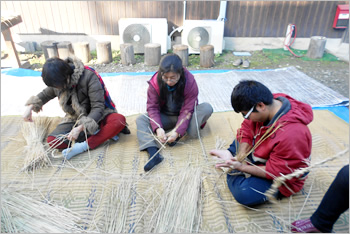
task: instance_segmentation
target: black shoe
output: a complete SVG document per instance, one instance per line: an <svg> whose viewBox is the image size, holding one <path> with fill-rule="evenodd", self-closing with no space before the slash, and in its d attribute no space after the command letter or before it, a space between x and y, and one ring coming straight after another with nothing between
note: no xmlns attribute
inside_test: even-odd
<svg viewBox="0 0 350 234"><path fill-rule="evenodd" d="M144 169L146 172L150 170L157 165L163 161L164 157L159 154L155 155L144 167Z"/></svg>
<svg viewBox="0 0 350 234"><path fill-rule="evenodd" d="M175 146L180 139L182 137L178 137L174 142L168 143L167 143L170 147Z"/></svg>
<svg viewBox="0 0 350 234"><path fill-rule="evenodd" d="M130 134L131 133L127 126L125 125L124 129L121 131L121 133L126 134Z"/></svg>

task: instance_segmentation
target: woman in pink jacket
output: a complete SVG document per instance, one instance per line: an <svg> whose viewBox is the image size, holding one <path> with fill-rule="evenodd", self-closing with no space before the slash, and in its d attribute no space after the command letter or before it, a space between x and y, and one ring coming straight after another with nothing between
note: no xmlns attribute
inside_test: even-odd
<svg viewBox="0 0 350 234"><path fill-rule="evenodd" d="M180 138L184 136L186 132L191 137L197 137L197 122L201 129L202 129L214 110L211 105L207 103L198 104L198 87L193 75L187 69L182 66L181 58L175 54L168 54L161 59L159 69L152 77L149 83L147 94L147 115L142 115L138 117L136 121L137 127L137 134L140 147L140 150L147 150L150 158L143 170L148 171L161 162L163 158L159 153L159 147L153 135L154 132L161 143L166 143L170 146L174 146ZM196 113L193 112L196 107ZM198 118L193 118L193 115Z"/></svg>

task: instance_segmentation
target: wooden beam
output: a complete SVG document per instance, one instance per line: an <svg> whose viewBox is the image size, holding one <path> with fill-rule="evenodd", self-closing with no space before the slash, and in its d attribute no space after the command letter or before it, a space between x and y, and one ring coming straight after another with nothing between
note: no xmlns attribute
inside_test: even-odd
<svg viewBox="0 0 350 234"><path fill-rule="evenodd" d="M17 68L21 67L21 63L17 53L17 51L15 47L15 43L13 41L11 33L10 28L6 28L8 29L2 30L2 32L5 42L7 49L7 51L9 56L9 60L10 60L13 67Z"/></svg>

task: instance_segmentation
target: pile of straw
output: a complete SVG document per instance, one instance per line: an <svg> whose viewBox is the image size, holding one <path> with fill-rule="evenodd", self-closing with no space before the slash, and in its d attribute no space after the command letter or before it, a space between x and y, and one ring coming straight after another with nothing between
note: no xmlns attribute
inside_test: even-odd
<svg viewBox="0 0 350 234"><path fill-rule="evenodd" d="M166 233L184 233L198 232L199 230L202 218L201 214L202 200L202 169L199 167L188 166L180 171L170 179L161 197L159 204L156 208L147 227L154 229L152 230L145 230L145 232Z"/></svg>
<svg viewBox="0 0 350 234"><path fill-rule="evenodd" d="M78 215L67 209L61 206L42 202L16 192L10 192L2 190L1 197L1 232L4 233L12 232L35 233L61 233L82 232L84 231L78 226L81 221Z"/></svg>
<svg viewBox="0 0 350 234"><path fill-rule="evenodd" d="M34 118L34 122L24 122L22 125L22 133L24 138L26 142L26 146L24 148L24 161L23 170L27 171L31 171L35 169L46 167L50 162L47 151L45 148L44 142L46 138L48 133L48 129L52 120L50 117L40 117L35 119Z"/></svg>
<svg viewBox="0 0 350 234"><path fill-rule="evenodd" d="M110 196L107 207L105 211L105 221L103 229L103 233L126 233L128 230L125 228L127 227L126 222L128 215L128 208L131 201L132 182L124 181L118 186L112 188Z"/></svg>

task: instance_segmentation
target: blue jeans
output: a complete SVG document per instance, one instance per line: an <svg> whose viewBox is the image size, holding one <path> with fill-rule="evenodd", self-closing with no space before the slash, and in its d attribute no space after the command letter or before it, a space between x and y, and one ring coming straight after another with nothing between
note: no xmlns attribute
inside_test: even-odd
<svg viewBox="0 0 350 234"><path fill-rule="evenodd" d="M316 228L322 232L330 233L332 230L334 224L342 213L346 211L349 207L349 165L346 165L340 170L324 196L320 204L317 209L313 214L310 219L312 223Z"/></svg>
<svg viewBox="0 0 350 234"><path fill-rule="evenodd" d="M247 206L253 206L261 204L267 201L268 199L264 194L272 185L273 181L264 178L253 176L246 178L244 174L233 175L227 174L227 182L228 186L236 201L240 203ZM230 146L228 150L234 155L236 152L236 142L234 141ZM284 196L278 191L275 197L279 199ZM251 154L247 157L254 163Z"/></svg>

